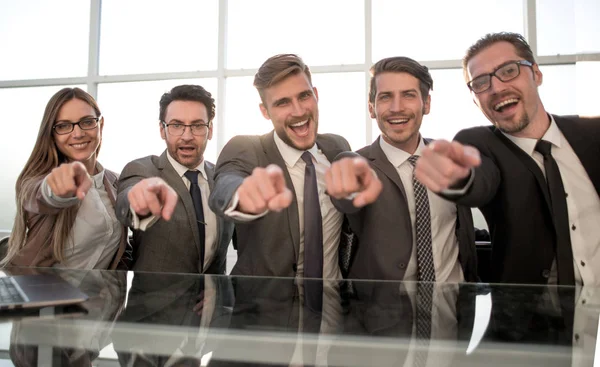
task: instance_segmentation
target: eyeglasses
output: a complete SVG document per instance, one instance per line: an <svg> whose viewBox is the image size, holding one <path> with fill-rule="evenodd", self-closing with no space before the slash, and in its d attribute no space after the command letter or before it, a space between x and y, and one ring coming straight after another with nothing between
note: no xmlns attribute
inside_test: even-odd
<svg viewBox="0 0 600 367"><path fill-rule="evenodd" d="M531 67L534 65L530 62L525 60L519 60L517 61L510 62L499 67L491 73L479 76L467 83L470 90L477 94L481 93L487 90L491 87L491 77L494 76L504 83L514 79L520 75L520 65Z"/></svg>
<svg viewBox="0 0 600 367"><path fill-rule="evenodd" d="M54 132L57 134L62 135L71 133L74 129L74 126L77 125L82 130L90 130L95 129L98 125L98 123L102 116L97 117L86 117L75 123L70 122L66 121L58 121L53 127Z"/></svg>
<svg viewBox="0 0 600 367"><path fill-rule="evenodd" d="M163 126L165 127L170 134L177 136L183 135L187 127L189 127L193 135L198 136L206 136L209 128L209 124L197 123L187 125L180 123L174 123L168 124L164 121L162 121Z"/></svg>

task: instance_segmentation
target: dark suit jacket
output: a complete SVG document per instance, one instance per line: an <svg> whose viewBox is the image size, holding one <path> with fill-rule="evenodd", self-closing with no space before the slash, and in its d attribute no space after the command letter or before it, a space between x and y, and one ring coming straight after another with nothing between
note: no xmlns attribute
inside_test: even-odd
<svg viewBox="0 0 600 367"><path fill-rule="evenodd" d="M374 203L362 208L355 208L349 200L332 200L336 207L347 214L352 232L357 236L358 240L350 267L349 277L355 279L370 279L403 280L412 252L412 226L404 187L395 167L391 164L380 146L379 137L369 146L363 148L356 153L366 158L382 183L383 189L379 197ZM459 245L459 260L461 264L464 276L467 281L477 281L477 271L473 221L470 208L458 205L457 210L456 235ZM355 155L355 153L343 153L338 158Z"/></svg>
<svg viewBox="0 0 600 367"><path fill-rule="evenodd" d="M260 136L236 136L229 141L220 154L215 173L215 189L210 192L210 208L220 216L225 216L224 212L230 204L235 193L245 177L250 176L254 167L265 167L270 164L276 164L283 170L287 187L292 190L293 200L290 206L280 212L270 212L266 215L250 222L236 222L238 260L232 271L233 275L250 275L295 277L299 253L300 234L297 202L292 182L284 161L275 143L273 132ZM329 134L318 134L316 143L329 160L333 161L337 154L350 149L348 142L341 136Z"/></svg>
<svg viewBox="0 0 600 367"><path fill-rule="evenodd" d="M122 223L131 226L130 204L127 195L130 189L143 179L151 177L160 177L175 190L179 198L174 212L170 221L159 220L145 231L133 230L134 261L133 270L139 271L199 273L201 268L200 259L200 242L194 207L189 191L180 177L169 162L166 151L160 157L150 156L133 161L126 165L121 174L118 187L117 208L117 216ZM233 224L217 216L217 247L212 262L203 273L216 274L224 274L226 270L226 261L227 249L233 235ZM205 167L211 192L215 188L213 179L214 175L214 164L205 161Z"/></svg>
<svg viewBox="0 0 600 367"><path fill-rule="evenodd" d="M463 205L480 208L488 224L490 230L492 247L491 282L500 282L542 284L547 283L552 263L555 257L555 232L550 209L548 190L544 176L534 160L493 126L467 129L458 133L454 140L476 147L481 152L482 164L474 170L474 181L466 194L459 197L449 198ZM600 165L598 161L600 154L600 118L586 119L573 116L554 116L555 121L580 160L596 190L600 194Z"/></svg>

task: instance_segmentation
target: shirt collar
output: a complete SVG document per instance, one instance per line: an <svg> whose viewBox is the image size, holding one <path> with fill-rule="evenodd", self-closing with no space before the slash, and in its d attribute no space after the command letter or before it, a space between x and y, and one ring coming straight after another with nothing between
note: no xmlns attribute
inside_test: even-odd
<svg viewBox="0 0 600 367"><path fill-rule="evenodd" d="M273 133L275 143L286 164L286 166L290 168L295 166L295 165L300 158L304 151L295 148L291 146L286 143L278 136L277 132ZM319 151L316 142L311 148L307 150L316 158Z"/></svg>
<svg viewBox="0 0 600 367"><path fill-rule="evenodd" d="M405 162L413 155L420 156L422 151L425 146L423 138L419 135L419 144L417 148L413 154L411 154L403 150L393 146L384 140L380 134L379 140L380 146L384 153L387 157L390 162L395 167L399 167Z"/></svg>
<svg viewBox="0 0 600 367"><path fill-rule="evenodd" d="M202 175L202 176L206 181L207 177L206 172L205 170L204 159L198 164L198 166L193 169L188 168L184 166L178 162L172 157L168 151L167 152L167 157L169 161L179 176L183 178L185 173L189 170L198 170Z"/></svg>
<svg viewBox="0 0 600 367"><path fill-rule="evenodd" d="M98 162L96 162L96 168L98 172L98 173L92 176L92 179L94 183L94 188L99 188L103 186L104 175L105 171L103 166Z"/></svg>
<svg viewBox="0 0 600 367"><path fill-rule="evenodd" d="M561 133L552 115L549 114L550 120L550 125L549 127L541 139L551 143L559 148L561 147L562 143L562 138ZM516 137L506 133L502 132L506 137L518 146L525 152L529 155L532 156L538 141L537 139L529 138Z"/></svg>

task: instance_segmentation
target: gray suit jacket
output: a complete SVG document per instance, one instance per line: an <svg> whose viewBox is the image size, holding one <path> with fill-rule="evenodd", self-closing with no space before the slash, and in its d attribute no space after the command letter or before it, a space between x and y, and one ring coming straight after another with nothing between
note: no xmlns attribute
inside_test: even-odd
<svg viewBox="0 0 600 367"><path fill-rule="evenodd" d="M352 257L349 277L353 279L374 279L403 280L406 269L412 253L412 226L404 187L395 167L391 164L382 150L378 138L371 145L360 149L357 153L366 158L382 183L383 189L379 197L374 203L362 208L355 208L349 200L333 200L334 205L348 216L351 228L358 238L358 244ZM459 246L459 257L465 280L470 281L477 281L476 255L473 222L471 211L469 207L458 205L457 210L457 219L455 232ZM357 155L355 153L347 152L338 157Z"/></svg>
<svg viewBox="0 0 600 367"><path fill-rule="evenodd" d="M126 165L121 174L118 186L118 193L116 210L119 220L126 225L131 227L130 205L127 196L130 189L143 179L151 177L160 177L175 190L179 198L172 217L170 221L159 220L145 231L133 230L133 257L134 261L133 270L139 271L199 273L201 268L200 257L200 242L194 207L189 191L173 167L169 162L166 151L160 157L150 156L135 160ZM217 216L217 246L212 263L205 269L203 273L216 274L224 274L226 270L226 261L227 249L233 234L233 224ZM204 161L210 189L214 191L214 164Z"/></svg>
<svg viewBox="0 0 600 367"><path fill-rule="evenodd" d="M290 206L280 212L271 212L260 218L250 222L236 222L236 229L238 260L232 271L233 275L278 276L295 277L299 253L300 234L297 202L293 188L293 200ZM250 175L255 167L265 167L270 164L276 164L283 170L287 187L291 189L293 185L284 161L275 144L273 132L260 136L237 136L231 139L223 149L219 157L215 173L215 189L210 192L210 207L218 216L223 216L235 193L245 177ZM348 143L342 136L328 134L318 134L316 144L331 162L338 153L351 149Z"/></svg>

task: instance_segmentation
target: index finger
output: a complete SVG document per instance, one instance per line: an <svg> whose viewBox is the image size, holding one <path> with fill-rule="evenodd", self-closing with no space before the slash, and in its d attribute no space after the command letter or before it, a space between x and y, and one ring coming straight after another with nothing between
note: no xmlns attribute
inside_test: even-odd
<svg viewBox="0 0 600 367"><path fill-rule="evenodd" d="M163 205L161 215L167 221L171 219L173 213L177 203L178 197L174 190L169 187L163 184L160 193L161 201Z"/></svg>
<svg viewBox="0 0 600 367"><path fill-rule="evenodd" d="M275 193L281 193L285 190L286 186L284 177L283 172L279 166L271 164L266 167L266 172L272 183L275 189Z"/></svg>

